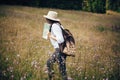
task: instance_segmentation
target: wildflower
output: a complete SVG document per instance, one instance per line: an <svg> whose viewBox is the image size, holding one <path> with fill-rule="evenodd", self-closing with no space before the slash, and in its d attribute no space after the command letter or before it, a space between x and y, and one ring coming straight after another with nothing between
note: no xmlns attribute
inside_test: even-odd
<svg viewBox="0 0 120 80"><path fill-rule="evenodd" d="M10 60L8 59L10 58L6 58L6 61Z"/></svg>
<svg viewBox="0 0 120 80"><path fill-rule="evenodd" d="M6 71L4 71L6 70L2 71L2 73L5 77L6 75Z"/></svg>
<svg viewBox="0 0 120 80"><path fill-rule="evenodd" d="M96 76L92 76L93 80L95 77Z"/></svg>
<svg viewBox="0 0 120 80"><path fill-rule="evenodd" d="M36 61L32 61L31 64L31 66L33 66L35 62Z"/></svg>
<svg viewBox="0 0 120 80"><path fill-rule="evenodd" d="M85 80L88 78L86 77L85 77Z"/></svg>
<svg viewBox="0 0 120 80"><path fill-rule="evenodd" d="M20 54L17 54L17 57L20 57Z"/></svg>
<svg viewBox="0 0 120 80"><path fill-rule="evenodd" d="M7 68L7 71L13 72L13 67L9 66L11 67Z"/></svg>
<svg viewBox="0 0 120 80"><path fill-rule="evenodd" d="M23 78L26 79L27 73L26 75L25 73Z"/></svg>
<svg viewBox="0 0 120 80"><path fill-rule="evenodd" d="M35 60L31 62L31 66L37 69L41 68L38 66L38 62Z"/></svg>
<svg viewBox="0 0 120 80"><path fill-rule="evenodd" d="M20 80L24 80L23 76L22 78L21 76Z"/></svg>
<svg viewBox="0 0 120 80"><path fill-rule="evenodd" d="M14 78L14 75L11 75L11 78Z"/></svg>
<svg viewBox="0 0 120 80"><path fill-rule="evenodd" d="M69 80L74 80L70 77L66 78Z"/></svg>

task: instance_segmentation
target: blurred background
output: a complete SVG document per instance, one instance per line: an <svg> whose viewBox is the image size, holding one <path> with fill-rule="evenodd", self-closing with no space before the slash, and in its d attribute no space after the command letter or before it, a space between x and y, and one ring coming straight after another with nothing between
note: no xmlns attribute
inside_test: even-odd
<svg viewBox="0 0 120 80"><path fill-rule="evenodd" d="M120 12L120 0L11 0L13 1L9 0L0 0L0 4L15 5L31 6L38 7L42 7L55 8L64 9L81 10L93 12L100 13L105 13L107 9L108 10L112 10Z"/></svg>
<svg viewBox="0 0 120 80"><path fill-rule="evenodd" d="M45 65L47 60L51 55L53 51L54 51L52 46L49 42L49 40L45 40L42 38L43 26L46 20L42 16L47 14L49 10L57 11L58 12L58 16L61 21L62 25L66 28L70 30L75 38L76 44L76 56L74 57L67 57L66 63L68 76L72 77L75 80L120 80L120 0L0 0L0 80L48 80L47 74L44 71ZM58 66L56 63L54 66L55 73L54 80L61 80L61 77L59 73Z"/></svg>

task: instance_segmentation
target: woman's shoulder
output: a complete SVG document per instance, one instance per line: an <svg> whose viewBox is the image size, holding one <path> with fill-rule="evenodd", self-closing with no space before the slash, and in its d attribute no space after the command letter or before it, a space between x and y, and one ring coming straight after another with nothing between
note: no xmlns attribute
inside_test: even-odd
<svg viewBox="0 0 120 80"><path fill-rule="evenodd" d="M52 26L60 26L60 24L58 23L53 23Z"/></svg>
<svg viewBox="0 0 120 80"><path fill-rule="evenodd" d="M58 23L53 23L52 28L55 29L53 28L57 29L60 28L60 24Z"/></svg>

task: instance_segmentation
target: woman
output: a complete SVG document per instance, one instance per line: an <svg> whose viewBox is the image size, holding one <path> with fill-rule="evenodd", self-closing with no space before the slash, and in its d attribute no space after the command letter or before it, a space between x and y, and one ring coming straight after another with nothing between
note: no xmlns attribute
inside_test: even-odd
<svg viewBox="0 0 120 80"><path fill-rule="evenodd" d="M62 31L60 27L61 27L60 24L60 19L57 18L57 15L58 13L54 11L49 11L47 15L44 15L44 17L45 17L47 22L51 25L50 28L50 30L48 34L48 38L49 38L51 43L53 46L55 50L55 51L52 55L47 61L47 66L48 72L49 80L52 80L53 74L53 65L56 61L57 62L59 66L59 70L61 74L63 80L69 80L67 79L66 66L66 62L65 64L66 60L66 55L60 52L59 45L60 44L64 42L64 37L63 39Z"/></svg>

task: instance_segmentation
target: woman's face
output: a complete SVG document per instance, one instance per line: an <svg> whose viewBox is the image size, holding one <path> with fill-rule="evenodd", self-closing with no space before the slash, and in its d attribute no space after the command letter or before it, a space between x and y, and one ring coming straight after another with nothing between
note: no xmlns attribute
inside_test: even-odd
<svg viewBox="0 0 120 80"><path fill-rule="evenodd" d="M46 19L47 23L52 24L50 20L48 19Z"/></svg>

